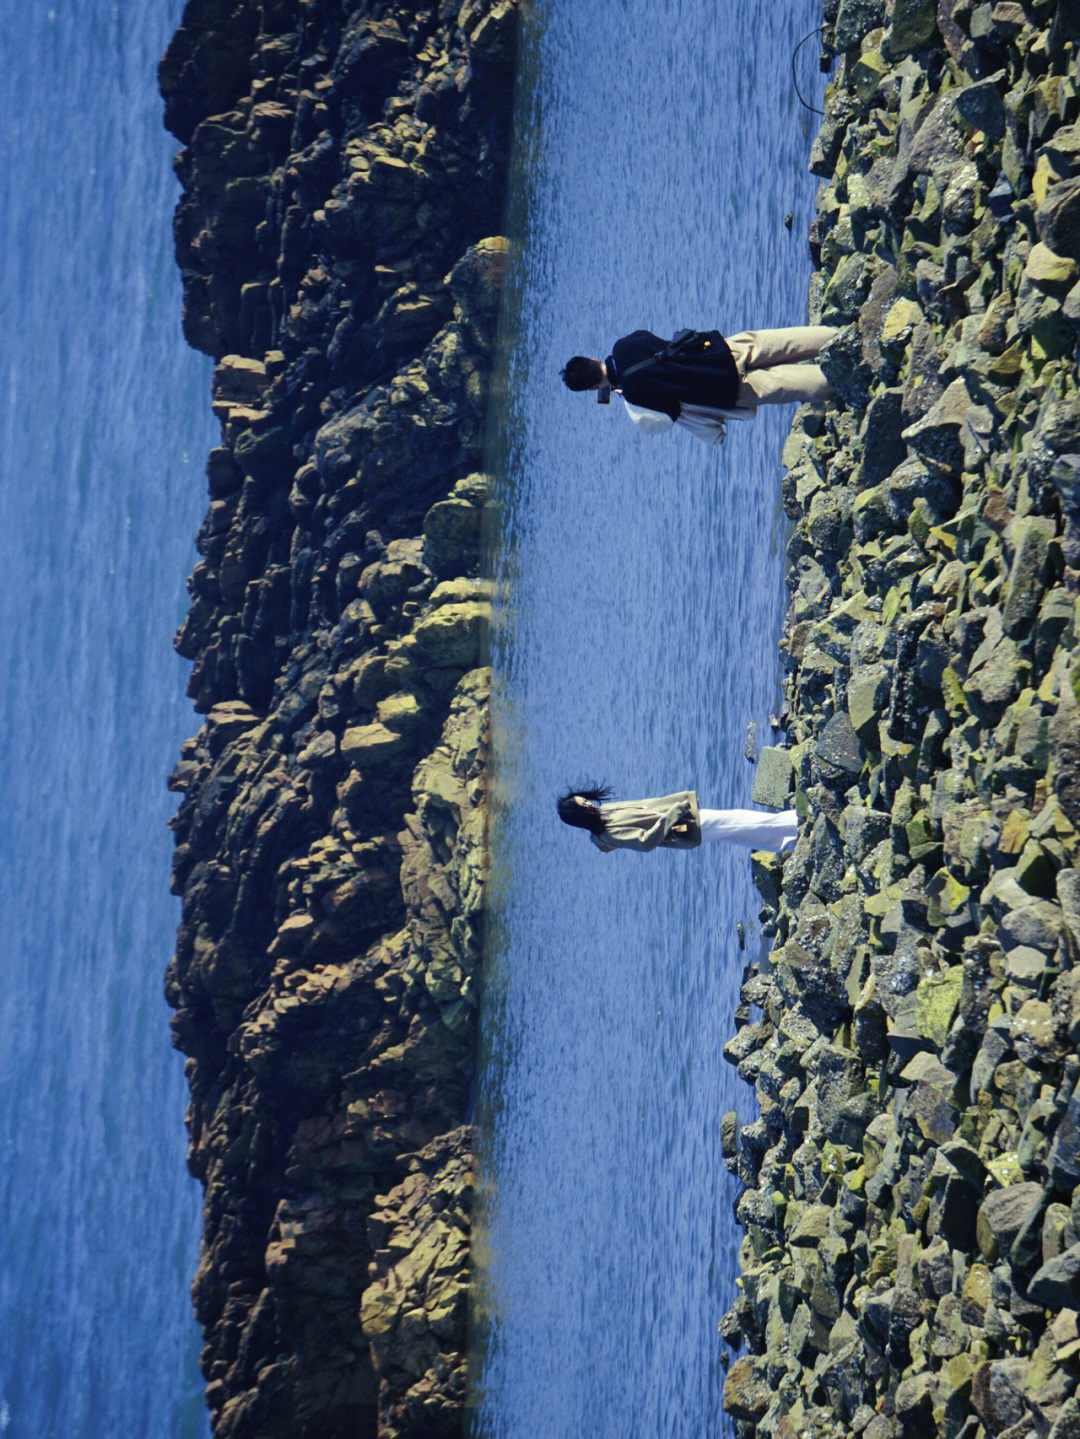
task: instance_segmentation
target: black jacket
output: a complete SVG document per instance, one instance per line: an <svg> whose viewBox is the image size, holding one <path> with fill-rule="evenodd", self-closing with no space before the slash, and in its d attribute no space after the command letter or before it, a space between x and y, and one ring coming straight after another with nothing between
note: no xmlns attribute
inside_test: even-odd
<svg viewBox="0 0 1080 1439"><path fill-rule="evenodd" d="M677 420L683 403L727 411L735 408L739 384L739 375L729 348L718 331L697 332L695 339L673 356L645 366L627 376L627 370L662 351L671 343L644 330L638 330L616 341L606 363L609 377L631 404L660 411Z"/></svg>

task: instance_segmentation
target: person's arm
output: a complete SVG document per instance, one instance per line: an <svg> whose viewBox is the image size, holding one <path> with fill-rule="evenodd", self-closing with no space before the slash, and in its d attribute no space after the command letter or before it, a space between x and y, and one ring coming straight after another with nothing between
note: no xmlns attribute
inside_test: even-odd
<svg viewBox="0 0 1080 1439"><path fill-rule="evenodd" d="M617 847L603 836L590 833L589 837L592 844L605 854L613 852Z"/></svg>

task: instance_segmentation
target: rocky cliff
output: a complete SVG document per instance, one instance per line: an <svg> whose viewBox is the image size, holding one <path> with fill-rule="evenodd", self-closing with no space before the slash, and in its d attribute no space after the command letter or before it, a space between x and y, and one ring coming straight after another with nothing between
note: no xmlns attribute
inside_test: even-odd
<svg viewBox="0 0 1080 1439"><path fill-rule="evenodd" d="M208 461L209 501L177 649L193 662L189 691L204 722L177 764L174 884L183 915L166 988L190 1083L190 1167L205 1187L203 1248L194 1291L214 1434L234 1438L458 1435L462 1426L471 1179L468 1115L485 865L485 762L488 674L481 664L488 596L478 568L486 495L482 441L505 246L501 240L517 15L508 0L413 6L379 0L190 0L159 70L168 126L182 143L175 231L187 340L214 357L213 402L223 437Z"/></svg>
<svg viewBox="0 0 1080 1439"><path fill-rule="evenodd" d="M791 859L757 856L756 877L775 944L769 964L748 974L729 1059L756 1092L760 1116L746 1127L724 1121L729 1164L741 1176L742 1294L722 1329L749 1351L731 1364L724 1399L741 1435L1074 1439L1080 1432L1080 1056L1080 389L1076 364L1080 321L1080 10L1052 0L842 0L825 7L835 66L811 168L822 178L812 236L811 314L842 328L823 358L837 401L799 413L785 452L791 603L785 639L790 745L765 751L755 795L779 804L792 792L804 822Z"/></svg>

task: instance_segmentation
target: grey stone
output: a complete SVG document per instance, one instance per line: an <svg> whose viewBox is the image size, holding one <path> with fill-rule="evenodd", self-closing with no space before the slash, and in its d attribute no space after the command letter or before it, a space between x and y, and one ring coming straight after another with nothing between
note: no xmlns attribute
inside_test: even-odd
<svg viewBox="0 0 1080 1439"><path fill-rule="evenodd" d="M842 257L826 287L823 299L821 324L839 326L854 320L859 316L862 305L869 294L874 277L874 265L866 255L856 252Z"/></svg>
<svg viewBox="0 0 1080 1439"><path fill-rule="evenodd" d="M930 1373L924 1371L900 1381L895 1392L895 1411L906 1432L914 1436L923 1436L933 1430L934 1380Z"/></svg>
<svg viewBox="0 0 1080 1439"><path fill-rule="evenodd" d="M886 0L840 0L835 29L835 46L838 51L845 51L857 45L872 30L883 24Z"/></svg>
<svg viewBox="0 0 1080 1439"><path fill-rule="evenodd" d="M1008 953L1006 960L1005 975L1010 983L1027 990L1037 990L1047 968L1047 956L1041 951L1023 946L1019 946Z"/></svg>
<svg viewBox="0 0 1080 1439"><path fill-rule="evenodd" d="M981 1365L975 1371L972 1387L971 1403L990 1432L996 1434L1021 1420L1026 1415L1025 1384L1027 1361L1020 1359L1004 1359Z"/></svg>
<svg viewBox="0 0 1080 1439"><path fill-rule="evenodd" d="M1028 999L1013 1018L1013 1042L1019 1058L1027 1065L1045 1065L1053 1063L1060 1055L1061 1050L1052 1009L1048 1003L1037 999Z"/></svg>
<svg viewBox="0 0 1080 1439"><path fill-rule="evenodd" d="M1080 952L1080 869L1064 869L1059 871L1056 880L1056 888L1064 925L1077 951Z"/></svg>
<svg viewBox="0 0 1080 1439"><path fill-rule="evenodd" d="M1009 638L1003 636L994 643L980 649L972 659L971 669L965 684L966 691L985 704L991 706L1002 706L1017 694L1021 686L1022 674L1026 673L1022 656L1016 644Z"/></svg>
<svg viewBox="0 0 1080 1439"><path fill-rule="evenodd" d="M847 706L850 723L855 733L865 739L876 739L878 720L885 717L888 705L890 690L890 672L884 664L874 664L858 667L852 671L847 687Z"/></svg>
<svg viewBox="0 0 1080 1439"><path fill-rule="evenodd" d="M862 482L864 486L874 486L883 481L906 457L906 447L901 436L903 391L900 387L885 390L873 398L867 408L862 466Z"/></svg>
<svg viewBox="0 0 1080 1439"><path fill-rule="evenodd" d="M994 1069L1004 1060L1011 1047L1010 1040L998 1029L992 1027L985 1032L977 1055L973 1064L970 1083L970 1101L975 1102L980 1091L990 1091Z"/></svg>
<svg viewBox="0 0 1080 1439"><path fill-rule="evenodd" d="M1020 1183L989 1194L979 1207L976 1224L976 1234L979 1247L987 1261L994 1264L1001 1254L1007 1254L1024 1224L1028 1221L1033 1210L1041 1211L1045 1198L1042 1186L1036 1183Z"/></svg>
<svg viewBox="0 0 1080 1439"><path fill-rule="evenodd" d="M1028 1299L1050 1310L1076 1306L1080 1300L1080 1244L1075 1244L1043 1265L1035 1274L1028 1287Z"/></svg>
<svg viewBox="0 0 1080 1439"><path fill-rule="evenodd" d="M1058 1124L1047 1160L1047 1169L1055 1185L1063 1190L1076 1189L1080 1182L1080 1082L1078 1082L1068 1101L1065 1112Z"/></svg>
<svg viewBox="0 0 1080 1439"><path fill-rule="evenodd" d="M833 715L820 732L815 749L816 758L825 780L850 780L858 777L863 768L864 758L861 743L846 712L841 711Z"/></svg>
<svg viewBox="0 0 1080 1439"><path fill-rule="evenodd" d="M903 431L903 437L909 446L929 462L951 472L973 468L989 451L988 441L993 425L990 411L972 400L962 379L957 379L950 384L941 397L922 418Z"/></svg>
<svg viewBox="0 0 1080 1439"><path fill-rule="evenodd" d="M1048 1435L1048 1439L1080 1439L1080 1401L1074 1396L1065 1401L1058 1413Z"/></svg>
<svg viewBox="0 0 1080 1439"><path fill-rule="evenodd" d="M1049 956L1054 954L1063 926L1062 910L1049 900L1033 899L1020 908L1006 912L999 922L999 939L1003 948L1009 950L1019 946L1033 948Z"/></svg>
<svg viewBox="0 0 1080 1439"><path fill-rule="evenodd" d="M940 1298L950 1293L953 1284L954 1268L951 1249L943 1238L938 1237L921 1252L918 1258L917 1267L920 1284L926 1296Z"/></svg>
<svg viewBox="0 0 1080 1439"><path fill-rule="evenodd" d="M782 748L769 746L762 748L756 767L752 791L752 802L782 811L788 807L793 768L790 753Z"/></svg>
<svg viewBox="0 0 1080 1439"><path fill-rule="evenodd" d="M955 110L972 129L981 130L993 141L1002 139L1005 127L1005 111L1000 88L1006 77L1004 71L963 88L956 94Z"/></svg>
<svg viewBox="0 0 1080 1439"><path fill-rule="evenodd" d="M969 162L958 167L947 187L942 200L942 216L945 227L952 235L965 234L971 229L976 217L981 187L977 167ZM977 317L968 317L974 319L978 322Z"/></svg>
<svg viewBox="0 0 1080 1439"><path fill-rule="evenodd" d="M841 329L820 352L818 362L837 397L850 409L861 410L867 405L874 380L873 372L864 355L860 335L857 326L850 325Z"/></svg>
<svg viewBox="0 0 1080 1439"><path fill-rule="evenodd" d="M889 56L897 60L931 43L937 37L936 10L936 0L892 0L889 30L887 34L887 45Z"/></svg>
<svg viewBox="0 0 1080 1439"><path fill-rule="evenodd" d="M1036 210L1036 225L1040 240L1057 254L1080 260L1080 177L1059 182L1049 187L1043 202Z"/></svg>
<svg viewBox="0 0 1080 1439"><path fill-rule="evenodd" d="M908 161L909 172L913 174L927 173L933 175L938 185L939 192L943 192L955 167L964 158L962 142L955 121L954 94L947 93L937 102L921 124L914 138Z"/></svg>
<svg viewBox="0 0 1080 1439"><path fill-rule="evenodd" d="M1015 552L1004 594L1002 613L1003 628L1006 634L1016 636L1025 630L1037 612L1043 593L1050 542L1055 530L1054 521L1029 515L1018 522L1015 538Z"/></svg>
<svg viewBox="0 0 1080 1439"><path fill-rule="evenodd" d="M1014 1268L1028 1273L1051 1256L1042 1252L1042 1236L1044 1224L1043 1218L1048 1194L1044 1190L1038 1203L1033 1204L1020 1226L1010 1248L1008 1257Z"/></svg>
<svg viewBox="0 0 1080 1439"><path fill-rule="evenodd" d="M1047 1206L1041 1229L1041 1261L1046 1263L1060 1255L1068 1246L1066 1235L1068 1230L1070 1215L1069 1209L1061 1203L1052 1203Z"/></svg>
<svg viewBox="0 0 1080 1439"><path fill-rule="evenodd" d="M849 805L841 812L840 829L846 852L856 866L860 866L872 850L888 836L892 820L888 813L867 809L858 805Z"/></svg>

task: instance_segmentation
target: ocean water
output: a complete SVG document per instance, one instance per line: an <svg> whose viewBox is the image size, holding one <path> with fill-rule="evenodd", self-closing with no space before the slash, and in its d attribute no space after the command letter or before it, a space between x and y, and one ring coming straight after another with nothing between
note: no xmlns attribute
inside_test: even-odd
<svg viewBox="0 0 1080 1439"><path fill-rule="evenodd" d="M24 6L0 3L1 122L6 160L0 174L0 589L0 767L2 963L0 993L0 1433L34 1439L158 1439L207 1434L189 1289L197 1257L199 1194L185 1167L185 1085L180 1057L170 1049L161 977L173 945L179 907L168 893L170 796L164 785L182 738L196 726L170 639L186 608L184 582L205 503L204 456L213 441L208 362L185 348L179 328L180 287L172 256L171 213L177 193L155 80L155 64L179 18L180 1L92 0Z"/></svg>
<svg viewBox="0 0 1080 1439"><path fill-rule="evenodd" d="M718 1321L734 1298L739 1235L720 1147L720 1118L731 1108L750 1119L754 1099L723 1059L744 964L761 951L747 851L715 846L687 853L602 855L555 816L556 791L594 777L628 797L695 788L706 808L749 806L753 773L743 754L748 723L768 742L768 714L779 698L776 646L784 605L779 456L793 409L767 409L713 450L680 430L649 440L631 426L617 397L607 409L563 390L557 371L571 353L607 355L615 338L641 326L666 336L681 326L735 331L804 322L810 263L805 241L815 184L806 167L817 119L799 103L792 80L791 53L821 17L810 0L722 8L692 0L548 3L531 11L520 81L511 233L517 242L504 340L505 398L493 436L501 499L496 575L492 909L483 1000L472 1429L485 1439L624 1439L625 1435L688 1439L727 1434ZM800 53L799 88L819 106L822 87L813 39Z"/></svg>

